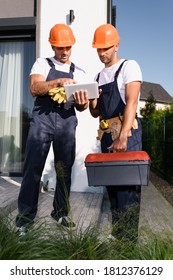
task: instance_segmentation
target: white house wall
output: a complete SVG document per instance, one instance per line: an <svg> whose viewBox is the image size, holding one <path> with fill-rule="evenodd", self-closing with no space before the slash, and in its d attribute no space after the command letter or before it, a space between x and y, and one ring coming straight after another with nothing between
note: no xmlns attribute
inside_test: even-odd
<svg viewBox="0 0 173 280"><path fill-rule="evenodd" d="M72 61L87 71L87 81L93 81L94 77L103 66L99 60L95 49L92 48L92 40L95 29L100 25L107 22L107 0L89 0L85 1L75 0L66 0L62 1L52 0L39 0L37 10L37 30L36 39L37 57L41 56L42 57L52 56L53 54L51 47L48 41L49 32L52 26L58 23L64 23L70 25L76 38L76 43L73 47L71 58ZM88 187L86 171L84 160L88 153L98 152L100 148L100 144L96 140L98 124L98 119L91 118L89 111L87 110L84 112L77 112L78 119L78 123L76 139L77 143L76 158L73 169L72 180L72 191L90 192L95 191L101 192L103 188ZM55 172L53 168L53 153L51 148L48 156L42 178L44 182L49 181L49 188L55 187ZM74 10L74 14L75 18L71 25L69 22L69 14L70 10Z"/></svg>

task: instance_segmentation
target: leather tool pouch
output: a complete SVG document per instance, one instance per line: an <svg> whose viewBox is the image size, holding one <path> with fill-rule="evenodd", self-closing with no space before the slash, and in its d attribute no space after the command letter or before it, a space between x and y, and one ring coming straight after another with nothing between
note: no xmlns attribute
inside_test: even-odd
<svg viewBox="0 0 173 280"><path fill-rule="evenodd" d="M117 139L121 130L122 123L123 119L123 116L119 116L117 117L105 120L101 120L100 122L100 126L99 126L97 139L100 140L102 139L104 133L111 133L112 139L113 141ZM136 119L136 117L132 126L133 129L138 129L138 123ZM128 136L128 137L132 135L130 129Z"/></svg>

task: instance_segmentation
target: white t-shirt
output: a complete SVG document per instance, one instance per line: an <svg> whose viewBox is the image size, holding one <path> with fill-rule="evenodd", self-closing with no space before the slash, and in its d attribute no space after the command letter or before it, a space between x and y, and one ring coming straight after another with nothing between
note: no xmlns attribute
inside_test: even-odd
<svg viewBox="0 0 173 280"><path fill-rule="evenodd" d="M44 76L46 81L46 79L47 77L51 67L46 59L47 58L37 58L37 59L32 67L30 74L30 75L35 74L39 74ZM77 83L85 83L86 81L86 74L84 70L75 65L75 71L72 73L74 74L74 78L72 79L76 80ZM66 63L62 63L56 60L52 57L50 59L54 64L55 65L55 69L60 71L69 73L70 67L70 65Z"/></svg>
<svg viewBox="0 0 173 280"><path fill-rule="evenodd" d="M125 99L125 85L131 82L137 81L141 81L142 83L142 75L141 70L138 64L135 60L127 60L124 64L119 73L117 80L118 88L122 99L125 104L126 104ZM100 86L114 81L115 74L121 64L125 59L122 59L112 66L105 68L101 70L99 80L99 84ZM97 77L96 75L95 80Z"/></svg>

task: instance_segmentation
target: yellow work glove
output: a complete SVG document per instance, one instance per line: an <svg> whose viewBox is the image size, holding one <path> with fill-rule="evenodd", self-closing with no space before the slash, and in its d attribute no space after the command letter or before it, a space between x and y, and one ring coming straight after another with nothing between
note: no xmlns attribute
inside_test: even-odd
<svg viewBox="0 0 173 280"><path fill-rule="evenodd" d="M100 128L103 130L108 129L109 128L109 124L106 120L102 119L104 120L101 120L100 124Z"/></svg>
<svg viewBox="0 0 173 280"><path fill-rule="evenodd" d="M66 93L64 89L64 87L58 87L50 89L48 93L53 101L59 102L58 103L58 104L65 103L66 103L67 99L66 97Z"/></svg>

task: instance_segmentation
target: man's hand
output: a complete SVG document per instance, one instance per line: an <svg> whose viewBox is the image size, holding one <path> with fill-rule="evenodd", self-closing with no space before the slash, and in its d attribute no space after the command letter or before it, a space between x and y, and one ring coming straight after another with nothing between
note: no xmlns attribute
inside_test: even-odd
<svg viewBox="0 0 173 280"><path fill-rule="evenodd" d="M88 92L85 90L79 90L81 91L76 91L73 95L75 103L75 106L78 111L82 111L88 108Z"/></svg>
<svg viewBox="0 0 173 280"><path fill-rule="evenodd" d="M112 150L113 148L113 152L125 152L127 149L128 136L128 132L123 132L125 133L120 133L119 137L115 140L113 141L112 145L108 147L108 150Z"/></svg>
<svg viewBox="0 0 173 280"><path fill-rule="evenodd" d="M70 84L76 84L76 81L70 78L59 78L57 81L57 86L62 86Z"/></svg>

